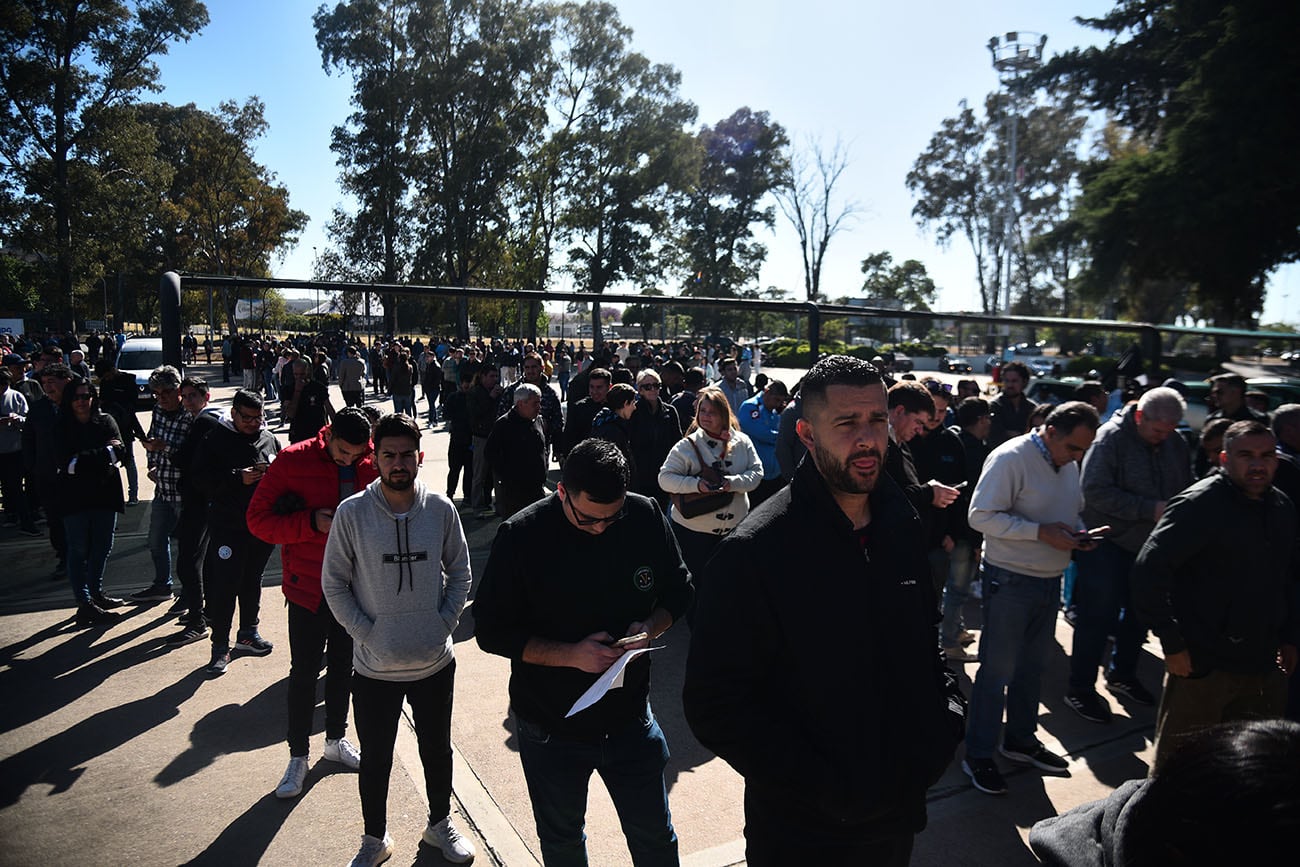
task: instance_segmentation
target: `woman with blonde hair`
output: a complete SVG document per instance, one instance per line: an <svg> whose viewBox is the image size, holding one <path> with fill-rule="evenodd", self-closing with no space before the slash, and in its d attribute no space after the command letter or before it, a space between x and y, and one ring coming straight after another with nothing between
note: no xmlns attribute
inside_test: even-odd
<svg viewBox="0 0 1300 867"><path fill-rule="evenodd" d="M670 516L685 562L690 569L698 591L704 565L720 540L731 532L749 512L746 493L757 488L763 479L763 466L752 441L741 431L724 393L714 385L699 391L695 420L669 453L658 475L659 486L671 496Z"/></svg>

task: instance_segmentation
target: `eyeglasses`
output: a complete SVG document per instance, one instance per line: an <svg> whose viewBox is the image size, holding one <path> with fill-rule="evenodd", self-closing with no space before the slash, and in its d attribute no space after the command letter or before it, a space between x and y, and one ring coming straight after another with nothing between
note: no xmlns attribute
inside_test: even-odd
<svg viewBox="0 0 1300 867"><path fill-rule="evenodd" d="M588 515L582 512L574 505L571 497L565 497L565 501L571 510L575 521L579 526L590 526L602 524L609 525L623 518L626 514L626 500L615 514L605 517L596 517Z"/></svg>
<svg viewBox="0 0 1300 867"><path fill-rule="evenodd" d="M261 422L263 419L263 413L250 414L246 414L236 409L232 408L232 415L240 420L251 423L252 422Z"/></svg>
<svg viewBox="0 0 1300 867"><path fill-rule="evenodd" d="M644 391L659 391L661 388L661 384L655 383L648 383L640 386L640 389Z"/></svg>

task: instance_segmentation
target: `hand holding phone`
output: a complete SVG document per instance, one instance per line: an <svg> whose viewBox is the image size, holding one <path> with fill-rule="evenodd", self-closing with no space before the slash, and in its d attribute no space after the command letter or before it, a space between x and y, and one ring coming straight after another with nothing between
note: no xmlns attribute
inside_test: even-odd
<svg viewBox="0 0 1300 867"><path fill-rule="evenodd" d="M621 648L629 645L650 638L647 632L641 632L634 635L631 635L618 639L611 643L611 646Z"/></svg>
<svg viewBox="0 0 1300 867"><path fill-rule="evenodd" d="M1110 533L1111 529L1110 525L1102 525L1095 528L1088 529L1075 535L1077 535L1081 541L1100 541L1104 539L1106 535Z"/></svg>

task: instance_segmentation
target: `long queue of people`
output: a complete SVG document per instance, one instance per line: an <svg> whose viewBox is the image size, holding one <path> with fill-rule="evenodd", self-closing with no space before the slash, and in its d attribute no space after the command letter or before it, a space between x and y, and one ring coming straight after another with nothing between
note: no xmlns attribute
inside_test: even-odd
<svg viewBox="0 0 1300 867"><path fill-rule="evenodd" d="M749 863L906 863L925 820L925 795L966 740L963 768L981 792L1007 791L995 757L1057 773L1070 765L1035 737L1044 666L1062 601L1062 576L1074 565L1075 637L1066 703L1088 720L1108 722L1095 682L1104 660L1108 690L1139 705L1158 701L1135 677L1136 658L1149 626L1163 643L1167 673L1159 707L1150 806L1175 785L1156 785L1215 723L1283 716L1299 638L1295 508L1282 489L1300 443L1300 406L1281 407L1267 426L1254 417L1228 423L1214 471L1193 482L1193 455L1175 432L1186 405L1173 388L1150 389L1106 420L1086 401L1065 402L1033 427L1014 364L1006 367L999 397L954 399L939 382L891 381L868 363L838 355L818 362L795 387L743 378L738 358L721 357L713 384L706 369L672 360L634 366L614 352L599 351L556 398L542 354L526 352L504 387L499 364L461 349L453 393L439 396L455 454L445 498L416 479L421 428L410 414L331 408L315 434L283 449L266 427L264 395L244 387L221 414L208 410L206 384L163 366L149 379L158 401L143 441L156 490L149 539L158 574L135 602L172 601L169 539L179 543L176 646L211 639L210 673L224 674L232 653L271 653L258 629L259 579L275 544L283 546L285 594L290 603L289 764L275 794L296 798L307 772L315 676L327 656L325 758L358 769L364 833L354 864L380 864L394 853L383 812L401 701L411 702L431 807L424 839L459 864L475 854L448 818L454 630L471 587L468 546L451 494L468 471L470 506L503 518L474 603L480 647L511 659L510 701L545 863L586 864L582 821L589 774L600 772L617 806L635 863L679 862L663 774L668 749L649 702L649 643L683 618L692 628L683 704L695 735L743 775ZM107 624L122 601L103 595L103 531L123 509L121 434L112 416L97 411L95 384L53 364L39 377L49 408L28 413L24 439L61 519L80 623ZM980 664L968 705L949 664L974 661L966 648L977 642ZM623 686L580 706L597 678L618 664ZM1252 729L1273 758L1300 729ZM977 633L962 620L968 593L978 585L984 610ZM1062 829L1068 825L1036 831L1039 852L1058 851ZM1220 415L1232 416L1234 381L1216 380ZM792 596L792 578L819 609L815 620ZM345 738L349 693L362 751ZM542 488L552 460L562 463L556 492ZM539 545L559 554L538 562Z"/></svg>

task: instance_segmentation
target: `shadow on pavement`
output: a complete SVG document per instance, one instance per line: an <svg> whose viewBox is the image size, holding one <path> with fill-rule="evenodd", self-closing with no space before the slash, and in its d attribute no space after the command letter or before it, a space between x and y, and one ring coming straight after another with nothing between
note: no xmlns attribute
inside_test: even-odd
<svg viewBox="0 0 1300 867"><path fill-rule="evenodd" d="M244 704L226 704L212 710L196 722L190 734L190 746L171 761L153 780L161 786L171 786L207 768L223 755L253 751L283 741L287 723L287 714L285 702L286 686L281 679L270 685Z"/></svg>

